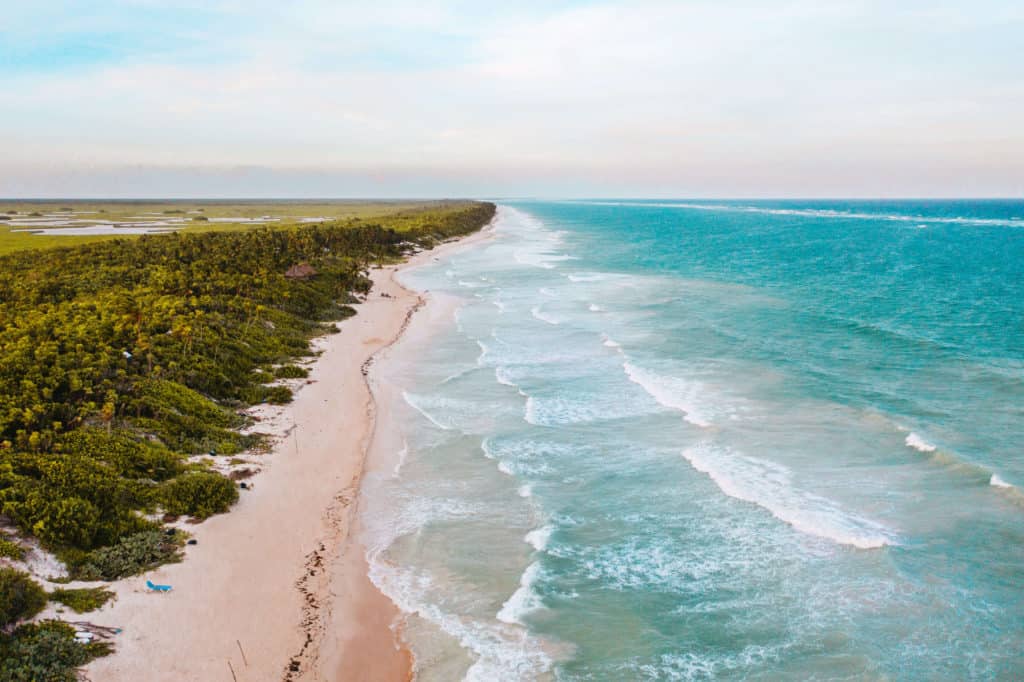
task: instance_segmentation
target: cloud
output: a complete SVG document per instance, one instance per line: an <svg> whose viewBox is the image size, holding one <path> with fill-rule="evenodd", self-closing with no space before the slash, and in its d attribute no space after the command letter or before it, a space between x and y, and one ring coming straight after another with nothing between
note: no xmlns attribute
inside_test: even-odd
<svg viewBox="0 0 1024 682"><path fill-rule="evenodd" d="M153 0L123 0L99 5L92 19L69 4L21 5L0 35L16 51L111 40L117 47L79 60L72 53L0 72L6 99L0 114L0 194L46 191L48 177L65 187L82 187L89 172L112 183L120 171L137 174L140 163L153 182L191 187L174 168L224 177L225 188L238 186L237 166L260 168L260 177L279 173L282 186L322 178L388 177L402 187L493 194L867 194L1019 193L1024 170L1024 84L1012 65L1024 63L1024 45L1001 39L1024 28L1022 13L1014 3L982 1L968 15L949 3L892 7L874 2L685 2L519 3L498 10L480 3L400 2L370 6L312 0L289 3L215 1L167 4ZM44 14L57 16L50 39L28 29Z"/></svg>

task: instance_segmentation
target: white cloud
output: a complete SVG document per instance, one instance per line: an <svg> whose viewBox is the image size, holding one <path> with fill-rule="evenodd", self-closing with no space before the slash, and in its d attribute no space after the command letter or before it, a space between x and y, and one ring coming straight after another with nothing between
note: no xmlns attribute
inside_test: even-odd
<svg viewBox="0 0 1024 682"><path fill-rule="evenodd" d="M7 101L0 113L0 142L5 150L0 195L16 173L35 168L41 184L53 167L110 168L135 164L214 168L253 165L274 169L431 174L455 187L472 187L497 194L512 186L540 193L868 194L1017 193L1024 173L1024 84L1004 63L1024 54L1021 46L1005 46L993 57L985 37L1012 22L1023 29L1021 13L1008 3L981 3L968 21L948 7L894 8L870 2L608 2L547 11L538 6L491 12L439 2L386 3L371 8L311 0L296 3L195 3L218 21L189 28L194 42L220 56L210 60L159 52L82 69L0 74ZM937 34L958 36L959 45L935 46ZM1002 24L982 20L998 11Z"/></svg>

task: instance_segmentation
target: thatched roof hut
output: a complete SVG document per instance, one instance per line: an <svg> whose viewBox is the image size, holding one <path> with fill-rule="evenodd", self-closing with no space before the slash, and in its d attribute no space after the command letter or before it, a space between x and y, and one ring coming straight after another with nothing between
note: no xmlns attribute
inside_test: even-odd
<svg viewBox="0 0 1024 682"><path fill-rule="evenodd" d="M285 273L286 278L298 280L307 280L317 275L317 270L307 263L300 263L290 267Z"/></svg>

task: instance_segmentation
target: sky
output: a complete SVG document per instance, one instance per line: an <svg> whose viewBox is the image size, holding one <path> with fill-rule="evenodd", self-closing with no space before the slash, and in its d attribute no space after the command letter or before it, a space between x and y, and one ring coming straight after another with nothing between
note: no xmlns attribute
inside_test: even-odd
<svg viewBox="0 0 1024 682"><path fill-rule="evenodd" d="M1024 4L1020 0L908 1L827 0L519 1L183 0L175 3L152 0L0 0L0 197L921 197L1024 196Z"/></svg>

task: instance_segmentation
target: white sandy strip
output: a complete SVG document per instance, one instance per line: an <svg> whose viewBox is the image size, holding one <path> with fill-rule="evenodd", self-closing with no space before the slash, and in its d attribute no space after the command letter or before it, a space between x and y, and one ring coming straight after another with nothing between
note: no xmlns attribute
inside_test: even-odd
<svg viewBox="0 0 1024 682"><path fill-rule="evenodd" d="M325 338L323 354L313 366L309 383L274 421L292 429L260 463L264 469L233 510L190 528L199 544L188 547L185 561L113 585L119 598L101 611L82 617L97 624L123 628L113 655L95 661L85 669L90 679L111 682L214 680L249 682L261 680L408 680L412 668L408 652L397 643L393 628L399 611L369 582L364 549L349 539L361 475L373 424L374 407L362 372L365 362L397 339L421 298L393 281L395 266L373 271L374 290L355 316L340 325L342 332ZM414 257L403 268L428 262L444 250L486 237L482 233ZM174 586L170 595L156 595L145 591L145 579Z"/></svg>

